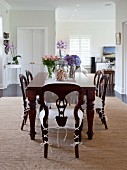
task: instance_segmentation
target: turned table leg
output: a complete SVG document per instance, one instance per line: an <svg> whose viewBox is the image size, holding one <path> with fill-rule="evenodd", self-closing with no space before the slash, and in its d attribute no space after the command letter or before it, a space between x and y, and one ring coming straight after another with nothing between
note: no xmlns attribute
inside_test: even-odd
<svg viewBox="0 0 127 170"><path fill-rule="evenodd" d="M86 111L87 115L88 129L87 133L89 141L90 140L92 140L93 134L93 128L94 114L94 105L95 95L95 91L89 91L87 95L87 110Z"/></svg>

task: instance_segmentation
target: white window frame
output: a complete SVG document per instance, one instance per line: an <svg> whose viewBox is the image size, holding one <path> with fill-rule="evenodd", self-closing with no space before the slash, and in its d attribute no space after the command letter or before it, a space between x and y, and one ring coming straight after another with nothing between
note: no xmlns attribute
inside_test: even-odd
<svg viewBox="0 0 127 170"><path fill-rule="evenodd" d="M70 42L69 41L70 47L70 55L74 54L79 56L80 57L82 62L81 65L85 67L88 67L89 69L91 62L90 64L91 60L90 61L91 57L91 36L87 36L83 35L84 36L79 35L81 36L76 36L72 35L69 40ZM86 44L86 45L84 44L85 42ZM88 60L87 61L87 62L84 61ZM77 39L77 43L76 41ZM83 45L83 49L82 47Z"/></svg>

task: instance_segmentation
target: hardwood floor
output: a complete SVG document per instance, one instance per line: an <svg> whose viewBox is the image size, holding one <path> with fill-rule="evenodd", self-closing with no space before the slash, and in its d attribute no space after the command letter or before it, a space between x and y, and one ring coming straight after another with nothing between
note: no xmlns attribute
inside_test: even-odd
<svg viewBox="0 0 127 170"><path fill-rule="evenodd" d="M22 96L21 89L22 88L18 85L14 84L13 85L9 85L6 89L0 89L0 97L11 97ZM107 88L107 91L106 96L115 96L127 104L127 95L122 95L115 91L113 86L111 86Z"/></svg>
<svg viewBox="0 0 127 170"><path fill-rule="evenodd" d="M14 84L13 85L9 85L6 89L0 89L0 97L11 97L22 96L21 89L22 88L18 85Z"/></svg>

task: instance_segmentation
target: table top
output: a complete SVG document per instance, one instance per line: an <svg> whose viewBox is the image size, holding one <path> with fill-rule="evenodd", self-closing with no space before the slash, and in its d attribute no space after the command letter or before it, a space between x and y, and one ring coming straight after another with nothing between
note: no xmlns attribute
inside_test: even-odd
<svg viewBox="0 0 127 170"><path fill-rule="evenodd" d="M78 85L82 87L86 87L95 88L95 87L89 78L81 72L76 72L75 74L75 78L68 78L67 80L63 81L59 81L54 78L52 79L48 79L47 76L48 78L48 73L46 72L39 72L29 84L26 89L37 89L42 87L46 84L57 83L73 83Z"/></svg>

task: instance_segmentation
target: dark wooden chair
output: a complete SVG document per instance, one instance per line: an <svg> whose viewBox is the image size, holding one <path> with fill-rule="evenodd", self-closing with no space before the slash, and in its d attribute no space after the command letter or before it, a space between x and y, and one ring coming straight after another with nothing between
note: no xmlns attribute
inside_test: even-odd
<svg viewBox="0 0 127 170"><path fill-rule="evenodd" d="M23 74L19 74L19 76L21 88L23 100L24 112L23 119L21 127L21 130L23 130L23 128L26 123L30 108L28 106L28 102L26 96L26 92L25 88L27 87L28 83L26 78Z"/></svg>
<svg viewBox="0 0 127 170"><path fill-rule="evenodd" d="M65 127L69 120L71 114L72 112L73 119L75 123L74 124L74 139L75 157L78 158L79 158L79 154L78 145L81 141L81 134L83 123L83 113L80 109L82 104L83 104L83 96L82 89L80 86L73 84L59 83L55 83L53 84L48 84L43 87L41 91L40 100L41 104L42 102L43 109L40 113L40 117L42 133L42 138L44 146L44 158L47 158L48 154L48 144L49 146L48 137L48 129L50 128L49 125L50 117L52 117L53 113L52 115L53 108L51 109L49 109L45 100L45 94L47 91L50 92L54 93L57 97L56 104L55 117L53 117L53 120L57 120L55 121L58 127ZM76 93L75 92L76 90L77 94L75 97L78 99L76 104L75 107L72 107L72 110L67 111L67 110L69 106L69 101L67 101L67 95L72 92Z"/></svg>
<svg viewBox="0 0 127 170"><path fill-rule="evenodd" d="M109 74L109 85L114 85L115 83L114 84L115 71L111 69L103 69L104 74Z"/></svg>
<svg viewBox="0 0 127 170"><path fill-rule="evenodd" d="M94 107L96 112L99 116L101 120L101 122L105 125L105 129L108 129L107 122L107 118L105 114L105 108L104 110L105 104L105 102L106 92L109 80L109 76L108 74L104 74L103 71L99 70L95 73L94 78L94 84L96 88L95 89L95 101L94 105L95 103ZM82 107L82 110L86 110L86 103L80 107Z"/></svg>
<svg viewBox="0 0 127 170"><path fill-rule="evenodd" d="M33 76L31 72L29 70L25 70L26 74L27 81L28 85L33 79ZM39 96L37 96L37 102L40 106L40 110L42 110L40 102Z"/></svg>
<svg viewBox="0 0 127 170"><path fill-rule="evenodd" d="M25 70L26 74L26 76L28 84L29 84L32 79L33 81L33 76L31 72L27 70Z"/></svg>
<svg viewBox="0 0 127 170"><path fill-rule="evenodd" d="M106 91L109 80L109 75L105 75L106 74L102 75L102 76L99 81L97 89L98 93L96 93L95 102L95 109L97 113L98 113L100 118L102 122L105 126L105 129L108 129L107 122L107 118L105 114L105 108L104 110L105 106L105 103Z"/></svg>
<svg viewBox="0 0 127 170"><path fill-rule="evenodd" d="M96 96L98 96L98 88L100 79L104 73L103 72L102 70L98 70L95 72L94 79L94 84L96 88Z"/></svg>

